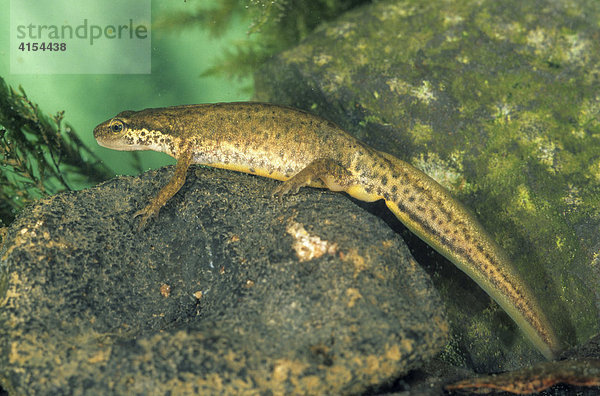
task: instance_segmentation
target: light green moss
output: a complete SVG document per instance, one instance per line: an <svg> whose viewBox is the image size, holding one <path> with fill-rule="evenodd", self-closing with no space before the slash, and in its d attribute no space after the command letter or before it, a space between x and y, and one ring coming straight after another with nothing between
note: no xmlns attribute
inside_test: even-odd
<svg viewBox="0 0 600 396"><path fill-rule="evenodd" d="M433 138L433 130L431 126L418 121L417 120L409 131L411 137L414 144L421 146L426 146Z"/></svg>

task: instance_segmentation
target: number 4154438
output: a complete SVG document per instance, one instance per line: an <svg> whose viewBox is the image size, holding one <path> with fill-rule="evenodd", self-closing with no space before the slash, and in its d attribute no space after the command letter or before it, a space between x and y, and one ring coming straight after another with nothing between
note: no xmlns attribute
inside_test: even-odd
<svg viewBox="0 0 600 396"><path fill-rule="evenodd" d="M66 43L61 43L51 42L43 43L45 42L39 43L36 42L32 43L26 42L21 42L17 49L24 51L32 52L41 51L66 51Z"/></svg>

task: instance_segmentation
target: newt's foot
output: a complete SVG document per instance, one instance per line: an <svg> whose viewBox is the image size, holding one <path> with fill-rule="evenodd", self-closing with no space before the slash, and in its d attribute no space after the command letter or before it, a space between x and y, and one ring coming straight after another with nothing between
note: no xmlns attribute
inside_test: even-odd
<svg viewBox="0 0 600 396"><path fill-rule="evenodd" d="M291 194L297 194L300 188L309 184L299 180L294 177L288 180L281 183L275 188L274 188L271 196L281 198L286 195Z"/></svg>
<svg viewBox="0 0 600 396"><path fill-rule="evenodd" d="M137 231L139 232L144 229L148 221L151 217L155 217L158 213L158 212L159 211L152 207L155 206L151 204L140 210L134 213L133 218L135 218L139 216L141 216L137 227Z"/></svg>

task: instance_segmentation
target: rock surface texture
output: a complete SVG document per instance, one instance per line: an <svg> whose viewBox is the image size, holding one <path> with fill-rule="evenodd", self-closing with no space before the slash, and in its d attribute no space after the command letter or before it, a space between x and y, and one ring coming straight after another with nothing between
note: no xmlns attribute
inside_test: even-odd
<svg viewBox="0 0 600 396"><path fill-rule="evenodd" d="M543 306L566 347L579 344L600 331L600 194L600 27L600 2L591 0L481 1L379 1L351 12L317 30L300 45L281 54L256 74L256 99L304 108L334 121L360 139L418 167L443 184L476 215L497 242L504 247ZM541 360L508 317L475 284L444 260L418 248L415 256L422 266L427 266L448 308L452 337L446 359L481 372L494 372L516 368Z"/></svg>
<svg viewBox="0 0 600 396"><path fill-rule="evenodd" d="M88 190L54 196L29 208L13 223L0 256L2 308L0 312L0 382L12 394L269 394L336 394L357 393L394 379L433 357L447 343L447 326L440 300L427 275L410 256L401 239L378 218L364 211L344 195L307 189L279 201L270 197L275 181L227 171L192 168L186 185L142 232L136 232L132 214L157 192L172 173L172 166L135 177L117 178Z"/></svg>

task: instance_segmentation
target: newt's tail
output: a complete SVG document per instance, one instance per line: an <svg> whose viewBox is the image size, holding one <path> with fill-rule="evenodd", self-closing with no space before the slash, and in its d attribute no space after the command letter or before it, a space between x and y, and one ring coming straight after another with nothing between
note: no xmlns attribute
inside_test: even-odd
<svg viewBox="0 0 600 396"><path fill-rule="evenodd" d="M526 336L547 359L552 359L560 349L560 344L548 320L528 287L524 282L504 252L486 232L471 212L450 195L448 191L426 174L406 163L386 153L380 153L389 165L386 185L379 186L388 207L408 228L436 250L447 258L470 277L498 303L520 327Z"/></svg>

